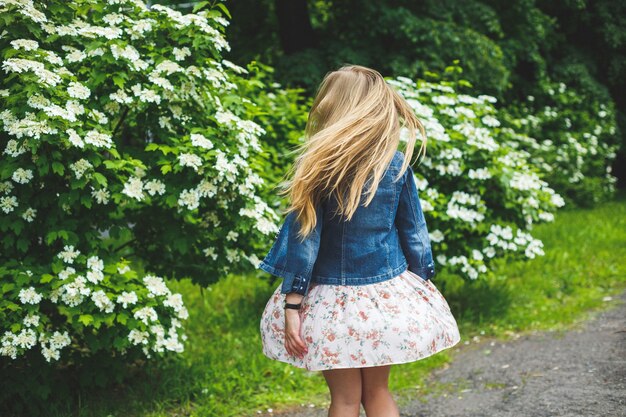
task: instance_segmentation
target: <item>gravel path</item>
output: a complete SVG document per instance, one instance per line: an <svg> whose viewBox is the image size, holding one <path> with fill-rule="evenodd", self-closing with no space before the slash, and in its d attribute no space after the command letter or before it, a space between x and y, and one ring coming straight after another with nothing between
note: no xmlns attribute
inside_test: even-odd
<svg viewBox="0 0 626 417"><path fill-rule="evenodd" d="M459 347L449 367L433 371L426 385L440 387L402 407L401 417L626 417L626 291L613 301L617 305L592 313L592 318L570 330L526 333L513 340L483 339L479 342ZM265 415L297 417L327 417L326 409L304 407Z"/></svg>

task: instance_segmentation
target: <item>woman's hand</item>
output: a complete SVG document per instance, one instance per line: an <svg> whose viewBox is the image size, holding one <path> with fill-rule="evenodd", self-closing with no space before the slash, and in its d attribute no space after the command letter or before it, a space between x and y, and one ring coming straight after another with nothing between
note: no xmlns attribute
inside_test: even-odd
<svg viewBox="0 0 626 417"><path fill-rule="evenodd" d="M285 309L285 347L289 355L296 356L303 358L304 354L307 353L307 348L304 342L300 336L301 321L299 311L292 309ZM303 297L299 294L289 293L286 298L286 302L297 304L301 302Z"/></svg>

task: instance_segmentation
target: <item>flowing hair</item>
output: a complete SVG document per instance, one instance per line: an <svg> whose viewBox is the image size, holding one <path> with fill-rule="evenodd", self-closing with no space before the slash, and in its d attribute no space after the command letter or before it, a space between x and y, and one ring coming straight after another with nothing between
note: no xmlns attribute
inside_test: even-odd
<svg viewBox="0 0 626 417"><path fill-rule="evenodd" d="M282 182L280 195L289 194L290 205L284 213L295 212L300 226L300 238L306 237L316 226L316 205L326 198L334 196L338 203L338 212L349 222L359 205L364 185L368 179L372 180L367 190L368 196L363 206L368 206L374 196L380 182L398 147L402 127L407 130L408 135L404 152L404 162L395 182L401 177L409 165L416 142L416 131L420 131L422 138L418 159L421 153L426 154L426 134L423 126L408 103L387 83L379 72L360 65L344 65L340 69L327 73L318 88L308 118L305 130L305 141L294 150L296 157L287 174L291 179Z"/></svg>

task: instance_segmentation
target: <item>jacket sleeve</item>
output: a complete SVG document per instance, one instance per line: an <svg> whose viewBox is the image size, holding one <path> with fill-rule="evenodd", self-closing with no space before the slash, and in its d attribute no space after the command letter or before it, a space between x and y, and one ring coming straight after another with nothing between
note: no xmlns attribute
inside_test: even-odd
<svg viewBox="0 0 626 417"><path fill-rule="evenodd" d="M412 168L410 164L404 174L404 181L395 218L395 224L398 230L399 237L403 252L409 265L408 269L426 280L432 278L435 274L435 265L432 253L430 240L426 223L421 206Z"/></svg>
<svg viewBox="0 0 626 417"><path fill-rule="evenodd" d="M283 282L281 286L281 293L285 294L293 292L307 296L311 280L312 270L318 255L323 221L323 206L319 203L316 207L317 222L314 229L302 242L297 234L300 226L296 219L296 212L288 213L269 252L257 267L273 275L283 278Z"/></svg>

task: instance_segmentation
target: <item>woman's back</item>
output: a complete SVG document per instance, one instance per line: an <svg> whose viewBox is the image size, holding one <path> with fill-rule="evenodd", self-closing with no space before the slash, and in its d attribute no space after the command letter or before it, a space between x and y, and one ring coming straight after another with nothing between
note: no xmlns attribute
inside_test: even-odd
<svg viewBox="0 0 626 417"><path fill-rule="evenodd" d="M331 284L354 285L377 282L390 278L407 269L408 263L402 249L402 240L407 234L416 233L421 244L419 248L411 248L418 251L419 264L411 265L415 268L434 267L426 251L431 251L426 224L422 221L421 208L415 199L409 203L417 205L407 212L407 205L399 206L403 192L407 185L407 178L411 171L407 170L401 178L394 182L400 171L404 155L397 151L380 182L373 199L367 207L360 205L349 222L334 213L337 206L336 199L329 199L322 206L323 212L323 224L321 230L320 247L311 278L312 282ZM397 217L403 227L412 227L413 221L407 222L406 215L413 216L420 212L419 227L412 230L399 229L396 221ZM419 275L429 278L433 275L420 271ZM365 202L365 192L361 200Z"/></svg>
<svg viewBox="0 0 626 417"><path fill-rule="evenodd" d="M409 166L400 179L394 182L402 167L404 155L397 151L382 178L371 202L367 207L360 205L349 222L335 213L337 202L331 198L317 205L316 210L318 220L314 230L303 240L298 238L299 225L293 212L289 213L282 225L271 249L257 267L284 279L282 289L284 293L295 292L306 295L311 283L350 285L359 285L384 281L407 269L425 279L430 279L436 272L426 223L421 208L412 170Z"/></svg>

